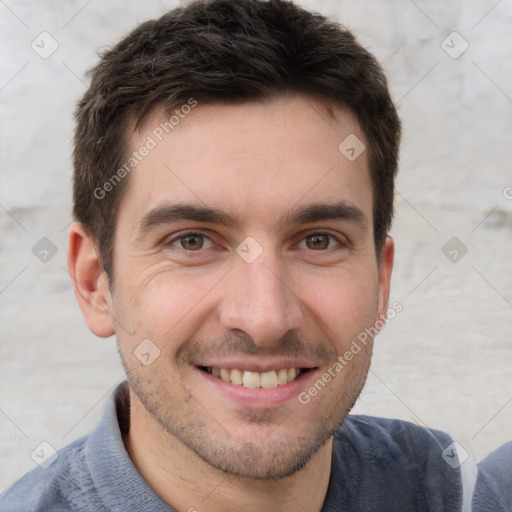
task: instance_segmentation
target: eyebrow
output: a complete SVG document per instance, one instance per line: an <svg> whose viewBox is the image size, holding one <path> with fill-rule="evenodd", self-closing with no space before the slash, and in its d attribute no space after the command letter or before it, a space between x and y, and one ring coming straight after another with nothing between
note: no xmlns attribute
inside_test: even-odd
<svg viewBox="0 0 512 512"><path fill-rule="evenodd" d="M219 209L189 204L170 204L164 203L157 206L145 214L139 224L136 237L140 238L149 231L159 226L185 220L195 221L203 223L218 224L235 229L240 229L243 223L239 216ZM274 227L289 224L303 224L329 220L335 220L353 223L362 230L366 230L368 226L367 216L357 207L345 201L340 201L336 203L316 203L301 207L294 207L277 222Z"/></svg>
<svg viewBox="0 0 512 512"><path fill-rule="evenodd" d="M364 230L368 228L368 220L363 211L354 205L344 201L340 201L336 203L316 203L303 207L296 207L289 211L278 224L280 225L288 223L291 224L303 224L327 220L335 220L348 222L356 224L359 228Z"/></svg>
<svg viewBox="0 0 512 512"><path fill-rule="evenodd" d="M141 237L148 231L158 226L184 220L190 220L204 223L219 224L232 228L239 228L242 224L240 219L235 215L226 212L219 209L188 204L169 204L165 203L155 207L144 215L140 222L137 237Z"/></svg>

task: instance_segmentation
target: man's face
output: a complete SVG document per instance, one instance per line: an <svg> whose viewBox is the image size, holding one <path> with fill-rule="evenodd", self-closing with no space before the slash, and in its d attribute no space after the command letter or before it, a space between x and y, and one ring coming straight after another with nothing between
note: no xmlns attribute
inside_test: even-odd
<svg viewBox="0 0 512 512"><path fill-rule="evenodd" d="M158 143L132 172L118 214L114 250L113 309L119 346L131 388L148 416L211 465L226 472L252 478L274 478L289 475L301 468L338 428L355 401L365 381L371 354L371 341L339 369L335 364L364 329L372 326L386 308L391 257L377 265L373 238L371 183L366 152L351 162L337 148L350 133L364 140L362 132L348 110L336 109L337 120L329 119L320 105L309 99L294 97L270 102L235 105L198 105L161 141L151 132L165 119L160 111L131 137L131 152L146 144L148 135ZM304 394L326 373L332 376L328 382L305 400Z"/></svg>

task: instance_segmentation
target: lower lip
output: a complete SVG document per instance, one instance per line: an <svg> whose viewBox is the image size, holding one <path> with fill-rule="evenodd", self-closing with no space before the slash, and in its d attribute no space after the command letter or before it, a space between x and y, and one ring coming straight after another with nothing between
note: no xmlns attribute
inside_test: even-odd
<svg viewBox="0 0 512 512"><path fill-rule="evenodd" d="M206 372L196 368L197 372L203 377L207 385L212 386L215 394L224 396L232 400L245 407L256 408L266 408L279 406L291 399L296 398L305 387L312 377L317 373L316 369L310 369L302 373L294 380L282 386L277 386L274 388L247 388L242 385L237 385L225 381Z"/></svg>

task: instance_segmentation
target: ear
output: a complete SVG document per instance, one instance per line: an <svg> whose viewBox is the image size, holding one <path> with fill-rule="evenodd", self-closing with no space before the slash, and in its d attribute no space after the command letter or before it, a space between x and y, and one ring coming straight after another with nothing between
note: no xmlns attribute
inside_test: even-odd
<svg viewBox="0 0 512 512"><path fill-rule="evenodd" d="M388 305L389 301L390 287L391 278L394 258L394 242L392 238L388 236L382 248L381 257L379 268L378 281L378 308L376 322L377 324L377 320L385 320L387 316Z"/></svg>
<svg viewBox="0 0 512 512"><path fill-rule="evenodd" d="M68 256L68 267L77 300L90 331L100 337L107 337L114 334L114 323L111 316L112 306L112 299L108 284L108 277L104 271L94 240L80 223L76 222L71 225L69 237Z"/></svg>

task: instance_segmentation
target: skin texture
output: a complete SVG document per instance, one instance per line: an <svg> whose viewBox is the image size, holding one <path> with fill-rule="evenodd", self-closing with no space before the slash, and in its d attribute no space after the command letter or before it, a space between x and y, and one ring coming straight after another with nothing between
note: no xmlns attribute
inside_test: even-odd
<svg viewBox="0 0 512 512"><path fill-rule="evenodd" d="M359 334L386 314L393 257L393 241L388 237L378 266L373 239L371 183L366 152L351 162L337 148L350 133L365 141L356 119L346 109L334 108L335 119L328 116L324 107L310 98L291 96L268 101L233 105L198 105L136 166L119 208L115 238L113 286L109 288L94 242L78 223L71 227L68 263L79 302L91 332L104 337L115 334L130 386L131 425L124 442L135 465L155 492L179 512L195 507L198 512L220 510L297 510L297 501L308 511L320 510L327 490L331 461L332 435L342 423L364 385L372 350L371 340L307 405L298 401L298 392L308 390L350 347ZM307 366L312 369L301 377L299 390L287 399L269 401L263 393L239 402L196 366L239 368ZM201 220L171 220L165 212L151 215L152 210L177 204L221 210L237 219L236 226ZM312 205L341 203L359 213L346 219L291 220L292 214ZM137 150L165 116L159 110L137 131L130 130L131 150ZM145 365L134 355L142 340L150 339L151 364ZM241 257L238 246L257 256L250 264ZM181 240L188 229L197 235Z"/></svg>

